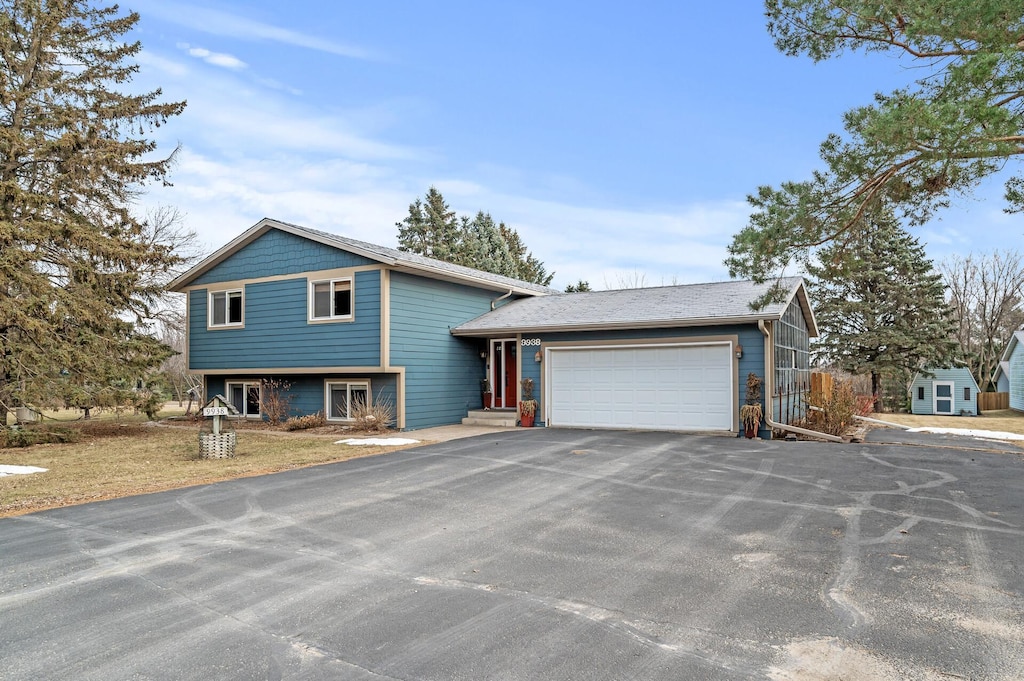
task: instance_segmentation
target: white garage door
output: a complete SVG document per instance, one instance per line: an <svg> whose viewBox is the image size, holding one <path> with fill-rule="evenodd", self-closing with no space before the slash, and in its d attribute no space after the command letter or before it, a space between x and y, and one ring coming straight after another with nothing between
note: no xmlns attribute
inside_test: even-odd
<svg viewBox="0 0 1024 681"><path fill-rule="evenodd" d="M547 372L549 408L549 425L560 426L665 430L732 430L733 405L737 395L732 375L731 345L726 344L710 345L643 346L576 348L552 348L548 355Z"/></svg>

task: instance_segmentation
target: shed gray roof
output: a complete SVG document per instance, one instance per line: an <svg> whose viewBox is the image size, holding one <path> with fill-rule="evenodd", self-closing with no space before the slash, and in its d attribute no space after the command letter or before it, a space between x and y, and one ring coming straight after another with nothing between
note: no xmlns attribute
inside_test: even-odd
<svg viewBox="0 0 1024 681"><path fill-rule="evenodd" d="M329 246L357 254L375 261L392 266L396 269L410 271L428 277L467 283L497 291L511 291L523 295L540 295L560 292L548 287L431 258L334 234L271 219L265 218L245 232L172 281L168 288L173 291L181 291L197 278L270 230L277 229Z"/></svg>
<svg viewBox="0 0 1024 681"><path fill-rule="evenodd" d="M451 331L454 335L481 336L525 332L671 327L743 323L780 319L794 297L799 301L812 336L817 336L817 328L802 278L792 277L762 284L746 281L731 281L677 286L563 294L516 300L458 326ZM759 310L751 310L750 303L767 292L776 282L784 292L783 301L772 303Z"/></svg>

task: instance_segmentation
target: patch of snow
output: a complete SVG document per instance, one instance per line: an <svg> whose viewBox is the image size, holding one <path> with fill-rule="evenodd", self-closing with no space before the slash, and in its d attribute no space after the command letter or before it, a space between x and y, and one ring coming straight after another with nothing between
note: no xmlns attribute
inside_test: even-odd
<svg viewBox="0 0 1024 681"><path fill-rule="evenodd" d="M921 427L917 428L910 428L907 432L927 432L941 434L959 435L984 439L1007 440L1015 440L1024 441L1024 435L1000 431L992 431L971 429L953 428L927 427Z"/></svg>
<svg viewBox="0 0 1024 681"><path fill-rule="evenodd" d="M335 444L360 445L369 445L394 446L420 443L414 439L391 437L393 438L372 438L358 439L354 438L350 439L336 441Z"/></svg>
<svg viewBox="0 0 1024 681"><path fill-rule="evenodd" d="M0 465L0 477L19 474L31 474L35 473L46 472L48 469L32 466Z"/></svg>

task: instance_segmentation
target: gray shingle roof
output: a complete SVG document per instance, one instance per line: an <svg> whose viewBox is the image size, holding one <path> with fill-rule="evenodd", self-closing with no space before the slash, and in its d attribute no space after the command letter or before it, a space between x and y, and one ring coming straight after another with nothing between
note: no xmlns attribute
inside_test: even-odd
<svg viewBox="0 0 1024 681"><path fill-rule="evenodd" d="M359 254L385 264L411 269L427 276L465 281L485 285L496 290L511 289L520 294L551 294L560 292L548 287L407 252L285 222L264 218L260 222L170 283L170 290L180 290L200 275L225 259L270 229L279 229L323 244Z"/></svg>
<svg viewBox="0 0 1024 681"><path fill-rule="evenodd" d="M793 297L798 296L813 336L816 328L801 277L782 278L777 282L785 292L784 302L772 303L760 310L751 310L750 303L766 292L775 282L756 284L750 281L732 281L676 286L564 294L516 300L456 327L453 331L454 335L483 336L501 333L608 329L613 328L647 328L748 322L780 319Z"/></svg>

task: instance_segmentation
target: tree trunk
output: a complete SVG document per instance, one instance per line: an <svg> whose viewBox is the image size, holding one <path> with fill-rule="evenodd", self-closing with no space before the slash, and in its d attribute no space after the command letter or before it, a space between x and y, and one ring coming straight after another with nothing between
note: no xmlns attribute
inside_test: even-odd
<svg viewBox="0 0 1024 681"><path fill-rule="evenodd" d="M880 375L876 372L871 372L871 385L873 401L873 409L875 413L880 413L882 410L882 401L880 381Z"/></svg>

